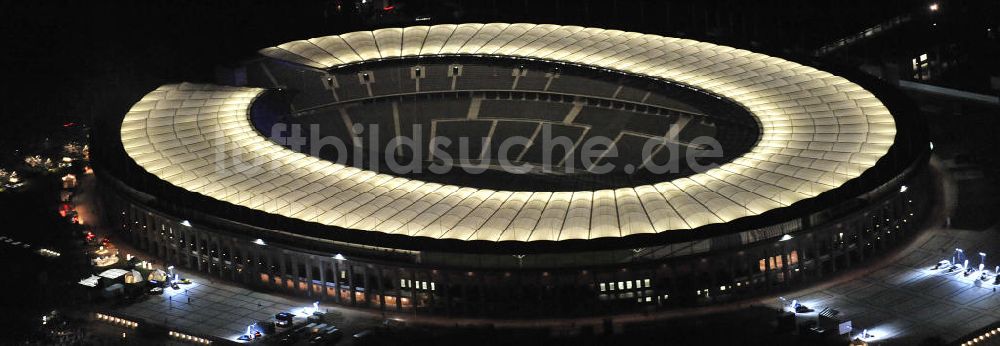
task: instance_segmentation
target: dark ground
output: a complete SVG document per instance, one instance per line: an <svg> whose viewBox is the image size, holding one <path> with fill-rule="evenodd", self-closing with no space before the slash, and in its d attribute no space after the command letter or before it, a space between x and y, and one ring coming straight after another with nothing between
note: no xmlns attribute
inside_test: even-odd
<svg viewBox="0 0 1000 346"><path fill-rule="evenodd" d="M1000 106L966 101L961 102L918 94L909 95L917 102L928 123L931 139L934 144L934 153L943 160L949 161L952 178L956 180L958 191L958 202L952 220L952 225L957 228L979 230L986 229L1000 221L1000 199L997 195L1000 175L1000 137L997 132L1000 128Z"/></svg>
<svg viewBox="0 0 1000 346"><path fill-rule="evenodd" d="M4 263L5 293L0 296L0 323L3 327L5 337L19 338L28 335L40 325L42 315L57 307L76 305L71 295L65 294L81 279L89 273L81 247L82 243L80 229L63 220L57 212L59 193L58 175L54 174L32 178L22 191L0 193L0 218L3 222L0 234L31 245L30 250L0 242L0 262ZM36 253L40 247L60 252L62 256L55 258L44 257Z"/></svg>

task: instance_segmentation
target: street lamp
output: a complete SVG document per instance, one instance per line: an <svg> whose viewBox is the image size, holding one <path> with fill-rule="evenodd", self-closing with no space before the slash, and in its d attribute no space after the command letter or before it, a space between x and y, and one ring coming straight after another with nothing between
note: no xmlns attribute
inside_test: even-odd
<svg viewBox="0 0 1000 346"><path fill-rule="evenodd" d="M985 259L986 255L984 252L979 252L979 254L981 258L981 262L979 265L979 269L981 272L984 268Z"/></svg>
<svg viewBox="0 0 1000 346"><path fill-rule="evenodd" d="M933 12L935 12L939 10L939 4L937 3L931 3L933 4L929 5L929 10Z"/></svg>

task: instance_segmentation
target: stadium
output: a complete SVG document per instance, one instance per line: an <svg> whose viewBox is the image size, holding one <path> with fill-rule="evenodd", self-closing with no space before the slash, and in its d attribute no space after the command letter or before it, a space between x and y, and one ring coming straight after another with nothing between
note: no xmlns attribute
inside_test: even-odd
<svg viewBox="0 0 1000 346"><path fill-rule="evenodd" d="M169 263L264 290L288 293L351 306L416 314L502 318L608 315L710 305L774 293L815 282L876 258L909 240L933 201L927 162L931 150L924 123L904 97L870 77L832 67L693 40L576 26L491 23L390 28L294 41L266 49L218 77L217 84L172 83L147 93L112 129L95 129L95 169L102 184L105 208L131 243ZM458 168L439 175L427 168L459 157ZM675 168L657 172L650 165L674 160ZM399 173L390 166L402 161L417 169ZM397 145L396 136L411 138L410 145ZM607 138L588 153L585 144ZM322 137L331 143L298 139Z"/></svg>

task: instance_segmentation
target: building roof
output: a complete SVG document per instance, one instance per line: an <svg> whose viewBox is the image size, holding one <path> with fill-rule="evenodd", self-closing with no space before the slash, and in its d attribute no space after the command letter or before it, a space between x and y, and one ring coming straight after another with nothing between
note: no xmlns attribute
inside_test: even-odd
<svg viewBox="0 0 1000 346"><path fill-rule="evenodd" d="M329 68L367 61L408 56L456 54L519 57L605 68L689 85L730 99L746 107L761 124L761 139L749 152L731 162L699 174L655 184L608 190L563 192L517 192L489 190L425 182L373 172L329 162L284 148L258 133L249 120L250 105L265 89L189 84L165 85L147 95L128 112L120 129L124 148L140 167L172 185L222 201L273 214L344 228L443 239L502 241L525 241L605 238L697 228L773 211L837 188L874 166L893 143L897 131L891 113L874 95L842 77L782 59L738 49L690 40L603 29L568 26L497 23L425 26L359 32L292 42L260 51L264 55L316 68Z"/></svg>
<svg viewBox="0 0 1000 346"><path fill-rule="evenodd" d="M100 273L99 276L102 277L110 279L116 279L128 273L128 271L123 269L114 268L112 269L108 269Z"/></svg>
<svg viewBox="0 0 1000 346"><path fill-rule="evenodd" d="M98 284L101 276L91 275L87 278L83 279L78 282L81 285L89 287L96 287Z"/></svg>

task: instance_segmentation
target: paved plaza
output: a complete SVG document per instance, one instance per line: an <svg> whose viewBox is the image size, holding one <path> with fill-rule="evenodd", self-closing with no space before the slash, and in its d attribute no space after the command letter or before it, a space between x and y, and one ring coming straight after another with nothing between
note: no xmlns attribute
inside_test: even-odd
<svg viewBox="0 0 1000 346"><path fill-rule="evenodd" d="M842 320L851 320L857 333L866 327L873 336L869 341L888 344L913 345L928 337L938 336L948 342L1000 320L1000 292L996 292L991 279L984 283L977 282L978 273L966 277L960 273L947 273L943 270L930 270L936 262L950 257L956 248L961 248L970 254L970 266L978 266L980 251L987 253L986 268L990 270L1000 262L1000 239L995 229L980 231L966 231L950 229L934 229L919 240L917 245L897 261L863 276L831 287L802 294L786 296L789 300L794 299L817 311L799 315L799 320L815 318L817 313L827 307L838 310ZM781 304L774 300L773 305L777 308Z"/></svg>
<svg viewBox="0 0 1000 346"><path fill-rule="evenodd" d="M959 273L950 274L930 268L938 261L950 257L956 247L974 254L981 251L997 256L996 260L987 259L988 269L1000 261L1000 236L996 230L968 231L949 229L934 229L924 235L896 261L862 276L824 289L806 290L787 296L788 300L795 299L817 311L799 315L799 322L816 317L817 312L827 307L838 310L842 319L852 321L857 333L865 327L875 336L868 340L884 344L913 345L926 338L936 336L950 342L1000 319L1000 292L995 292L991 280L985 283L976 283L977 273L966 277ZM235 339L255 320L265 320L282 311L300 311L313 303L307 300L260 292L194 274L188 274L195 282L190 285L182 285L180 290L167 289L163 296L152 296L147 300L121 308L116 312L171 326L190 333ZM351 333L375 326L381 321L381 316L370 312L354 310L333 305L320 305L321 310L329 311L338 327ZM978 265L978 256L973 257L970 265ZM771 304L777 308L779 304L775 299Z"/></svg>
<svg viewBox="0 0 1000 346"><path fill-rule="evenodd" d="M164 324L180 331L206 336L212 336L234 340L245 332L248 325L256 321L271 319L278 312L301 312L305 308L311 308L312 302L306 300L259 292L200 276L181 272L182 276L192 279L194 283L187 285L180 285L180 290L166 288L162 296L154 295L143 301L127 306L119 308L115 311L124 315L144 319L152 323ZM332 320L337 327L345 331L346 335L377 325L382 320L376 315L329 305L320 305L320 310L328 312L327 320Z"/></svg>

